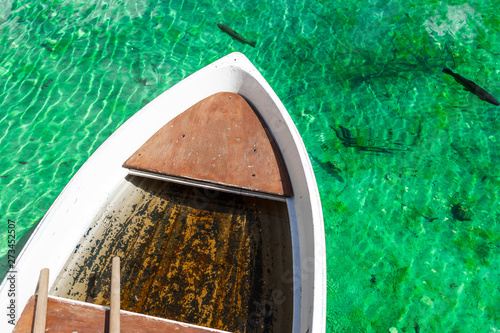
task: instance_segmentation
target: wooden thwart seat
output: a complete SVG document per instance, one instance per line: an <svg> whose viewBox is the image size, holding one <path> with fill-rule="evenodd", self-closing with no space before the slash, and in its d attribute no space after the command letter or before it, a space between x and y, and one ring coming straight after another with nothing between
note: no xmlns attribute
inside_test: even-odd
<svg viewBox="0 0 500 333"><path fill-rule="evenodd" d="M56 297L49 296L47 303L46 332L48 333L52 332L105 333L109 332L109 308L82 302L69 300ZM146 332L150 333L163 332L195 333L222 332L222 331L188 324L160 318L133 313L125 311L120 311L120 333L133 332ZM36 296L32 296L28 302L13 332L18 333L27 333L32 331L35 310Z"/></svg>
<svg viewBox="0 0 500 333"><path fill-rule="evenodd" d="M225 92L215 94L199 102L172 120L151 137L145 144L124 163L124 167L151 173L189 179L287 197L292 195L291 184L281 154L267 128L244 98L234 93Z"/></svg>
<svg viewBox="0 0 500 333"><path fill-rule="evenodd" d="M111 308L104 307L87 303L48 296L48 277L49 273L47 268L42 269L37 289L37 293L30 298L21 316L14 329L13 333L72 332L110 333L139 332L151 333L160 332L168 332L175 331L181 333L192 333L223 332L222 331L170 320L120 310L120 257L113 258L111 289Z"/></svg>

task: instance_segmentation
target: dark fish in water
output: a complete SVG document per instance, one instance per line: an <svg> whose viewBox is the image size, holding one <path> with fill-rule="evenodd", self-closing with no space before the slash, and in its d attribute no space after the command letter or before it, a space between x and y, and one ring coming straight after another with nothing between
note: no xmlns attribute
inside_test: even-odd
<svg viewBox="0 0 500 333"><path fill-rule="evenodd" d="M335 132L336 135L341 141L344 146L349 147L357 146L357 142L356 138L352 136L350 130L342 126L339 126L339 127L341 131L340 132L336 129L332 127L331 127Z"/></svg>
<svg viewBox="0 0 500 333"><path fill-rule="evenodd" d="M380 147L366 146L351 146L353 147L358 149L358 150L370 152L381 153L387 153L392 154L392 152L385 148Z"/></svg>
<svg viewBox="0 0 500 333"><path fill-rule="evenodd" d="M49 85L49 84L53 82L53 79L49 79L41 88L42 90L46 89Z"/></svg>
<svg viewBox="0 0 500 333"><path fill-rule="evenodd" d="M46 44L40 44L40 45L50 52L53 52L53 49L49 46Z"/></svg>
<svg viewBox="0 0 500 333"><path fill-rule="evenodd" d="M247 40L242 36L227 26L223 24L217 24L220 29L227 34L233 38L241 42L242 43L247 44L253 47L255 47L256 43L256 41L249 41Z"/></svg>
<svg viewBox="0 0 500 333"><path fill-rule="evenodd" d="M444 73L450 75L459 83L464 86L466 90L474 94L482 100L497 106L500 106L500 102L493 97L492 95L482 88L475 83L453 72L449 68L445 68L441 71Z"/></svg>
<svg viewBox="0 0 500 333"><path fill-rule="evenodd" d="M453 217L458 220L461 221L471 221L471 214L469 210L461 205L460 203L456 204L453 204L451 208L451 212Z"/></svg>
<svg viewBox="0 0 500 333"><path fill-rule="evenodd" d="M340 139L342 144L347 147L354 148L358 150L363 151L377 153L384 153L391 154L395 151L406 151L409 149L405 149L387 148L374 146L360 145L356 137L353 137L350 130L342 126L338 126L340 127L340 131L332 127L331 127L335 132L336 136Z"/></svg>
<svg viewBox="0 0 500 333"><path fill-rule="evenodd" d="M317 157L312 156L313 160L314 160L327 172L335 178L340 182L344 183L344 180L340 174L342 170L340 169L331 162L330 161L324 162L320 161Z"/></svg>

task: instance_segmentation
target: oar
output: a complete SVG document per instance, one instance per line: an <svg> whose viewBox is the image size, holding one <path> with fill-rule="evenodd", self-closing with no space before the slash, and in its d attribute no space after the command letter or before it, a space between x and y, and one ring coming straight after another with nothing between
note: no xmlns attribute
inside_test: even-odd
<svg viewBox="0 0 500 333"><path fill-rule="evenodd" d="M35 333L45 333L46 329L47 300L48 296L48 291L49 269L47 268L43 268L40 273L37 289L37 294L38 294L36 302L35 318L34 322L33 331Z"/></svg>
<svg viewBox="0 0 500 333"><path fill-rule="evenodd" d="M120 333L120 257L114 257L112 261L111 289L110 298L110 318L109 333Z"/></svg>

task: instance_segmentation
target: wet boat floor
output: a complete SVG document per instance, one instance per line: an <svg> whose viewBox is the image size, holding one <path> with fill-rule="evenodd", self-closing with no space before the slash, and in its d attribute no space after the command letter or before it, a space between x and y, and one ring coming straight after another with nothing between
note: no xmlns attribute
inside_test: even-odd
<svg viewBox="0 0 500 333"><path fill-rule="evenodd" d="M116 192L97 216L58 276L50 291L51 295L109 306L111 262L113 256L121 257L121 309L234 332L290 332L293 312L292 251L289 221L286 203L278 201L218 192L129 175L126 182Z"/></svg>

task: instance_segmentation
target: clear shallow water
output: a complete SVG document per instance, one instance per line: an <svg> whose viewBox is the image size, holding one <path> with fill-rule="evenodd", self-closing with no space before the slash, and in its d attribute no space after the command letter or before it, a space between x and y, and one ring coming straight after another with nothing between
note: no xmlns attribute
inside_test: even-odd
<svg viewBox="0 0 500 333"><path fill-rule="evenodd" d="M0 3L0 210L1 214L0 255L7 252L7 219L15 220L18 240L33 228L75 172L93 152L118 126L153 98L194 71L231 52L240 51L246 54L275 89L294 119L312 159L323 201L328 261L328 332L447 332L494 332L500 329L499 253L500 249L500 133L499 109L467 92L449 76L440 73L443 67L449 67L500 98L500 22L494 2L473 1L427 2L417 0L405 5L397 1L346 1L333 5L329 2L237 1L230 2L198 1L143 2L137 1L21 1ZM258 41L255 49L232 40L218 29L216 23L225 23L244 36ZM349 147L344 143L354 143L365 150ZM5 273L6 258L0 260Z"/></svg>

